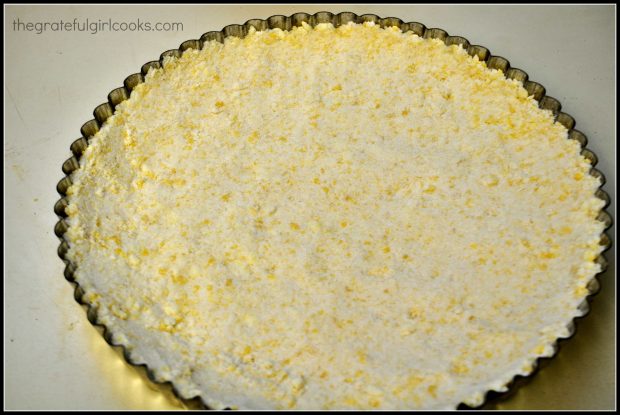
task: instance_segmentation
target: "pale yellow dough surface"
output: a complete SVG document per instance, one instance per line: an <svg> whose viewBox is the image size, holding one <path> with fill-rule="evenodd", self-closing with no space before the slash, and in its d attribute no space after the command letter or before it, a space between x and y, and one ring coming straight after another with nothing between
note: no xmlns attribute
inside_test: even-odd
<svg viewBox="0 0 620 415"><path fill-rule="evenodd" d="M199 394L214 408L454 408L461 402L478 405L487 389L501 390L514 375L530 373L534 358L551 354L553 341L564 334L587 292L585 285L598 270L599 237L604 225L594 219L603 202L593 196L600 182L588 174L589 164L550 113L539 109L519 83L489 69L458 47L367 24L252 32L244 39L228 38L224 45L212 42L150 73L96 135L81 160L69 193L70 257L78 266L76 277L118 343L127 345L135 361L147 363L163 380L173 380L185 397Z"/></svg>

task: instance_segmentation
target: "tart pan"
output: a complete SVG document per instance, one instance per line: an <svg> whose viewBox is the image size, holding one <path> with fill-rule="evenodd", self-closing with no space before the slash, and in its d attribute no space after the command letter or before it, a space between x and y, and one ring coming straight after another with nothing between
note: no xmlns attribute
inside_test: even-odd
<svg viewBox="0 0 620 415"><path fill-rule="evenodd" d="M580 315L567 325L568 336L555 340L553 356L537 358L530 373L526 376L516 375L501 391L489 390L485 395L483 402L478 408L487 408L495 402L509 396L521 385L528 381L558 353L561 343L572 337L576 331L576 322L588 314L593 296L599 291L600 285L597 277L607 269L607 262L603 253L611 247L611 240L606 231L612 224L611 216L606 210L610 202L610 197L602 188L605 182L605 176L594 167L598 160L596 155L586 147L588 142L585 135L574 128L576 123L573 117L561 111L560 101L546 95L546 89L538 83L529 80L528 74L523 70L511 67L507 59L494 55L485 47L471 44L465 37L451 36L444 30L437 28L427 28L424 24L416 22L404 22L400 19L392 17L382 18L373 14L358 15L348 12L333 14L329 12L319 12L312 15L305 13L296 13L289 16L275 15L265 19L252 19L241 25L237 24L228 25L220 31L209 31L199 38L185 41L178 48L163 52L158 60L145 63L139 72L126 77L122 86L111 91L108 95L108 101L96 107L93 112L94 118L81 126L81 136L71 144L70 149L73 155L63 163L62 170L65 175L57 185L57 191L63 197L54 205L54 211L59 219L54 228L55 233L61 242L57 253L65 264L64 277L75 286L74 299L86 309L88 319L102 334L107 343L121 351L125 360L159 387L171 392L189 407L210 409L201 396L182 396L172 381L160 382L156 374L147 365L134 363L126 348L112 341L112 335L106 326L98 321L96 308L84 300L83 291L75 280L74 275L77 265L66 258L69 247L64 235L68 228L65 209L68 205L66 194L72 183L71 175L79 166L80 157L89 144L89 139L94 136L113 113L116 105L129 98L132 90L142 82L150 69L162 67L165 57L180 57L187 49L201 49L204 43L213 40L223 43L226 37L244 37L252 26L258 31L270 29L288 30L305 22L312 26L322 23L331 23L336 27L351 22L358 23L373 22L383 28L397 26L404 32L410 31L423 38L433 38L441 40L447 45L461 45L469 54L485 62L488 68L501 70L506 78L520 81L526 90L538 103L540 108L552 111L555 120L568 129L568 139L579 141L581 153L591 164L590 175L599 178L601 184L594 195L605 202L596 219L605 224L605 231L601 233L599 242L604 251L594 260L602 269L587 283L588 295L578 308ZM475 409L461 402L457 409Z"/></svg>

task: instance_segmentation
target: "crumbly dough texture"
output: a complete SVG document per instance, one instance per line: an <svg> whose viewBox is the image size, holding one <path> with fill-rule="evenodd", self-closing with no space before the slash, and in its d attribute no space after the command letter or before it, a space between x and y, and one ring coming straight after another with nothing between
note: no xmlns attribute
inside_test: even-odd
<svg viewBox="0 0 620 415"><path fill-rule="evenodd" d="M588 174L590 164L550 112L541 110L519 82L505 79L501 71L491 70L459 47L370 24L304 26L290 30L251 31L244 39L227 38L224 44L209 41L201 51L191 50L152 71L91 140L69 189L69 258L78 265L76 278L116 342L127 346L134 361L147 363L161 380L172 380L186 398L198 394L214 408L454 408L461 402L478 405L488 389L501 390L517 374L528 374L536 357L552 355L554 339L567 335L567 327L587 293L586 284L600 268L594 261L601 250L598 241L604 226L594 218L604 203L593 195L600 182Z"/></svg>

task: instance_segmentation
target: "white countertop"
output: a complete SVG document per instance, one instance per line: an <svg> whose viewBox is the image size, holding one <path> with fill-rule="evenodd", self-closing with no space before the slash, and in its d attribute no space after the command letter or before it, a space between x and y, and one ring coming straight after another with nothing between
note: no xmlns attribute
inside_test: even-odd
<svg viewBox="0 0 620 415"><path fill-rule="evenodd" d="M615 6L536 6L311 5L141 6L5 6L5 142L4 146L5 200L5 407L9 409L171 409L183 407L168 396L157 391L115 353L88 322L82 309L72 298L73 287L62 277L63 265L55 253L59 243L52 230L57 219L52 209L58 197L54 187L62 176L61 165L70 155L69 145L79 136L79 127L92 117L92 110L131 73L138 72L143 63L156 59L162 51L175 48L183 41L232 23L279 14L289 15L296 12L347 11L399 17L405 21L419 21L430 27L439 27L489 48L491 52L508 58L513 66L521 68L563 104L563 110L577 118L577 128L589 137L589 148L599 156L598 168L608 177L605 189L615 201ZM494 407L505 409L613 409L615 405L615 259L612 250L607 252L610 268L600 279L603 287L588 318L579 323L576 337L563 345L558 357L515 395ZM16 31L14 22L54 22L60 19L72 22L74 18L96 20L182 22L182 32L43 32Z"/></svg>

